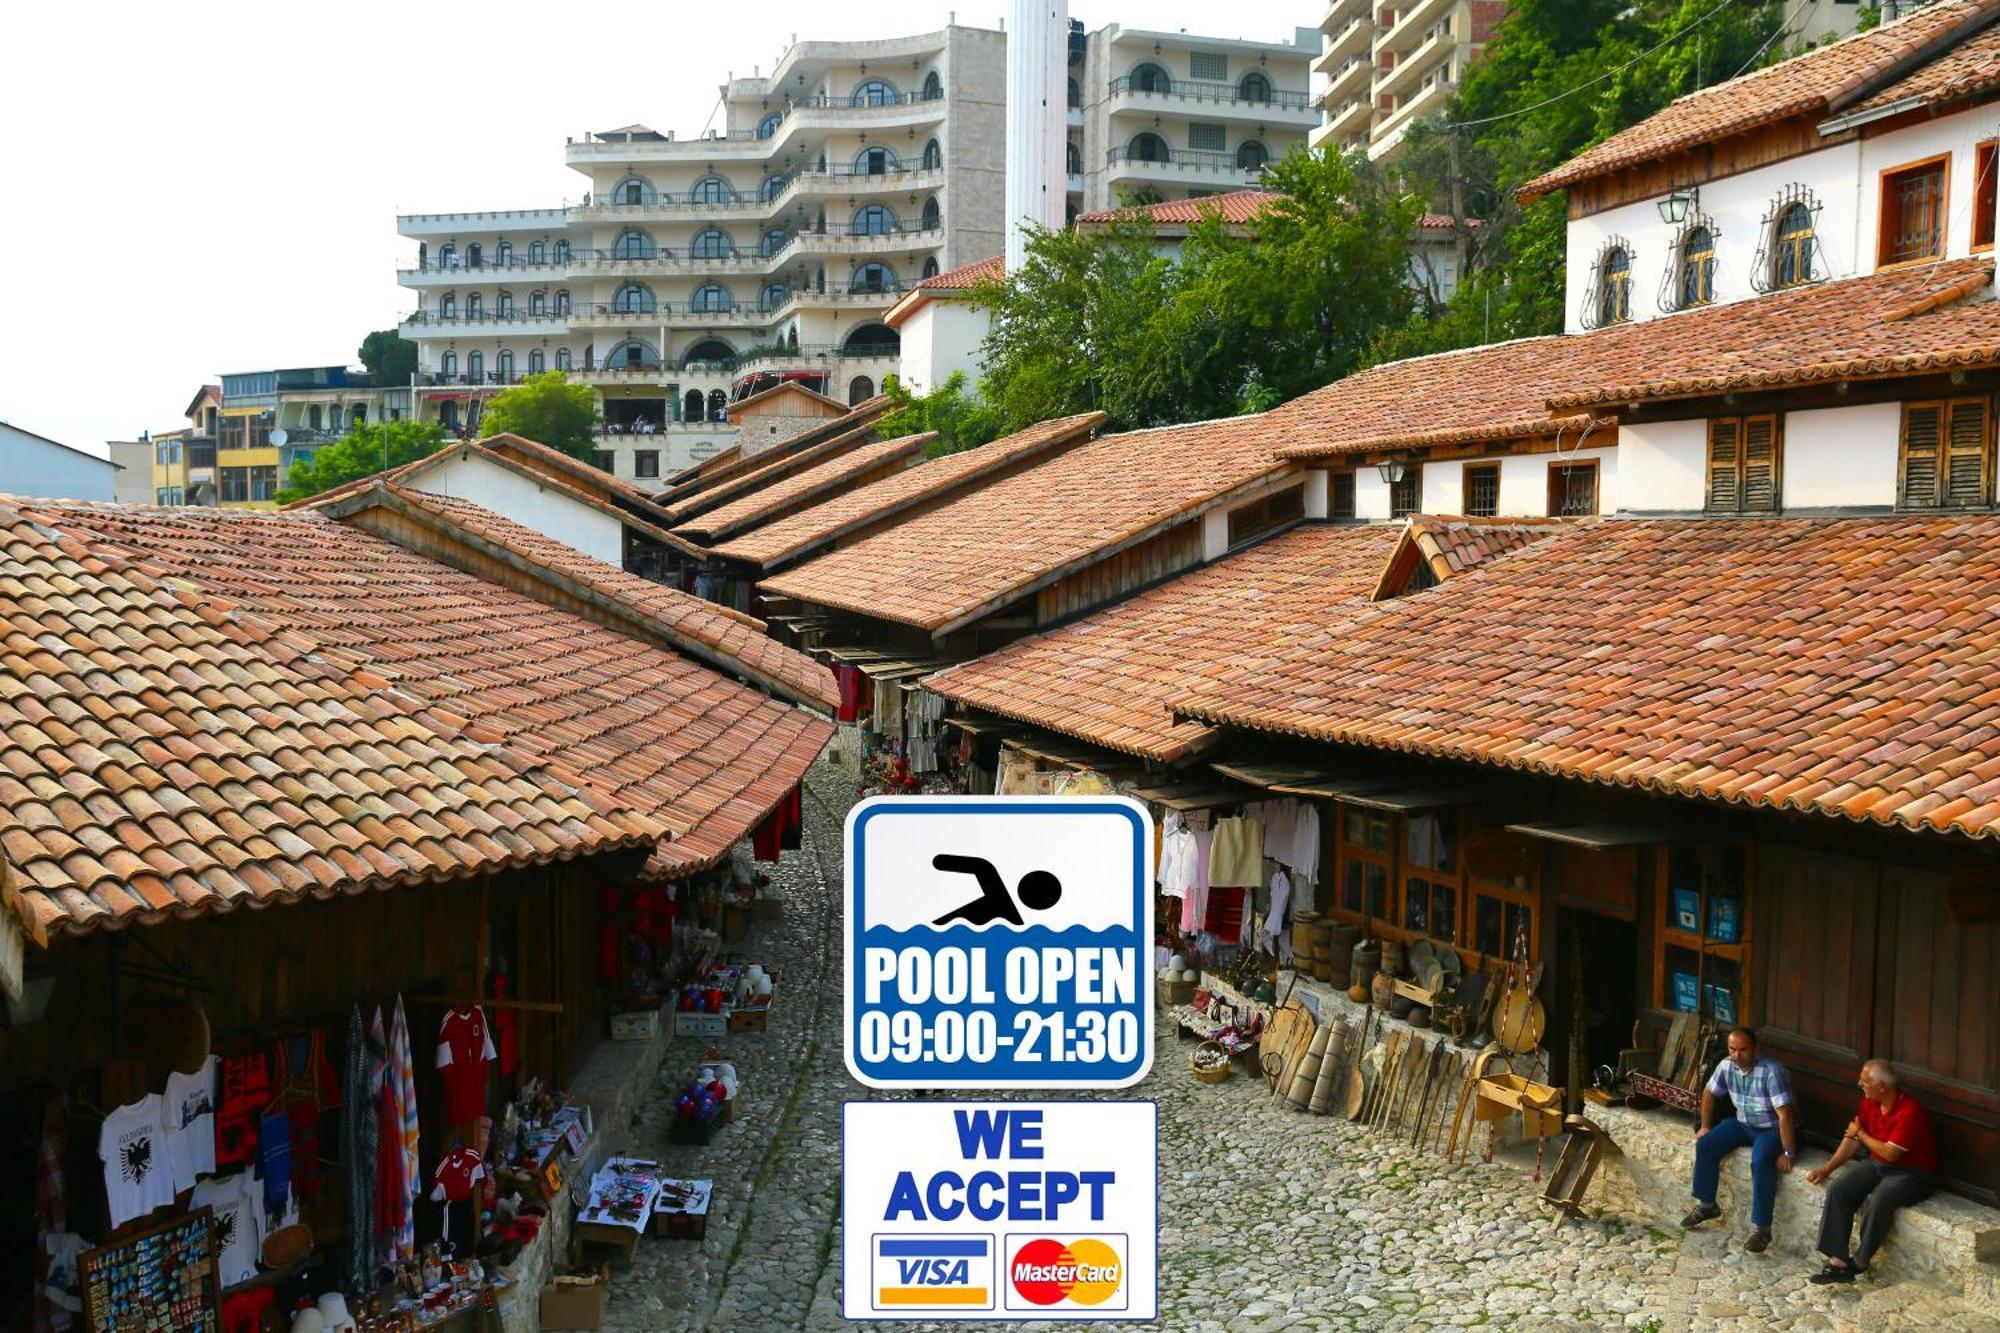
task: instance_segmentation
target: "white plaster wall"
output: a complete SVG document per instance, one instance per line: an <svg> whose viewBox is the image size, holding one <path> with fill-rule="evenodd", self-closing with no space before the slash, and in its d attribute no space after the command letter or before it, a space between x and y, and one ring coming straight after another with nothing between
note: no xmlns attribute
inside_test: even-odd
<svg viewBox="0 0 2000 1333"><path fill-rule="evenodd" d="M1216 560L1228 551L1228 533L1227 512L1217 509L1203 515L1202 524L1203 547L1202 558L1204 562Z"/></svg>
<svg viewBox="0 0 2000 1333"><path fill-rule="evenodd" d="M1621 425L1619 451L1623 477L1621 489L1624 510L1637 513L1680 512L1699 511L1705 507L1707 421L1703 419Z"/></svg>
<svg viewBox="0 0 2000 1333"><path fill-rule="evenodd" d="M1355 472L1355 518L1366 520L1387 520L1390 516L1390 490L1374 467L1358 467Z"/></svg>
<svg viewBox="0 0 2000 1333"><path fill-rule="evenodd" d="M573 500L471 452L459 451L455 457L418 477L415 487L425 492L468 500L609 564L623 567L623 525L619 520Z"/></svg>
<svg viewBox="0 0 2000 1333"><path fill-rule="evenodd" d="M0 422L0 494L110 502L114 498L116 470L109 458L99 458L55 443ZM150 469L146 488L150 493Z"/></svg>
<svg viewBox="0 0 2000 1333"><path fill-rule="evenodd" d="M1582 450L1565 449L1560 455L1549 453L1507 455L1439 461L1424 464L1420 481L1419 512L1442 515L1458 515L1464 513L1463 476L1467 464L1500 463L1499 516L1546 516L1548 509L1548 469L1551 463L1597 460L1599 468L1599 513L1612 513L1617 497L1617 448L1595 448ZM1369 517L1388 516L1387 488L1376 477L1374 484L1383 492L1380 514L1365 515ZM1361 480L1376 476L1371 467L1357 472L1357 509L1360 505Z"/></svg>
<svg viewBox="0 0 2000 1333"><path fill-rule="evenodd" d="M2000 132L2000 112L1990 107L1957 113L1879 136L1846 142L1699 186L1699 209L1712 220L1716 234L1715 299L1724 302L1753 297L1753 262L1762 242L1763 221L1777 196L1790 184L1807 185L1822 205L1818 221L1819 262L1832 279L1871 273L1875 268L1880 171L1945 152L1951 155L1945 251L1949 259L1969 255L1976 144ZM1607 240L1616 235L1631 243L1633 264L1632 314L1635 321L1659 317L1662 279L1672 261L1680 230L1661 221L1658 210L1660 195L1569 222L1566 239L1566 328L1576 332L1590 289L1593 265Z"/></svg>
<svg viewBox="0 0 2000 1333"><path fill-rule="evenodd" d="M1890 402L1787 413L1784 423L1782 501L1784 509L1851 507L1891 507L1895 503L1902 404Z"/></svg>
<svg viewBox="0 0 2000 1333"><path fill-rule="evenodd" d="M1329 473L1321 468L1306 474L1304 505L1306 518L1312 520L1323 520L1329 517Z"/></svg>
<svg viewBox="0 0 2000 1333"><path fill-rule="evenodd" d="M901 327L899 378L914 393L930 392L956 372L965 374L967 391L975 389L984 369L981 348L991 325L988 313L959 300L928 300Z"/></svg>

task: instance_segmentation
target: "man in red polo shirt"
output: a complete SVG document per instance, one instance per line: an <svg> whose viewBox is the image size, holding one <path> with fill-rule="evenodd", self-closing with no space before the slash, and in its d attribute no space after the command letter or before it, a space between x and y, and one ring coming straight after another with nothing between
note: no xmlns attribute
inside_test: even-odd
<svg viewBox="0 0 2000 1333"><path fill-rule="evenodd" d="M1923 1106L1898 1087L1895 1072L1886 1060L1873 1059L1863 1064L1858 1081L1863 1095L1858 1114L1827 1164L1806 1174L1809 1181L1819 1186L1852 1158L1862 1158L1827 1189L1817 1250L1828 1258L1825 1268L1810 1279L1814 1284L1849 1283L1864 1270L1887 1233L1897 1210L1925 1199L1934 1190L1938 1156L1931 1126ZM1861 1212L1860 1245L1850 1254L1848 1250L1854 1213Z"/></svg>

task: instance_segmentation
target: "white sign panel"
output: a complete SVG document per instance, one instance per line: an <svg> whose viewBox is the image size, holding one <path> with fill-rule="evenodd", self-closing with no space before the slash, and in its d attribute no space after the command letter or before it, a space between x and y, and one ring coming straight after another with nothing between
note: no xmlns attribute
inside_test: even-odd
<svg viewBox="0 0 2000 1333"><path fill-rule="evenodd" d="M941 1102L848 1102L845 1127L843 1310L848 1319L1001 1320L1149 1320L1157 1317L1157 1113L1150 1101Z"/></svg>
<svg viewBox="0 0 2000 1333"><path fill-rule="evenodd" d="M1149 1070L1153 1047L1151 824L1144 807L1124 797L890 797L863 802L848 815L845 931L846 1061L857 1080L875 1087L1118 1088L1137 1083Z"/></svg>

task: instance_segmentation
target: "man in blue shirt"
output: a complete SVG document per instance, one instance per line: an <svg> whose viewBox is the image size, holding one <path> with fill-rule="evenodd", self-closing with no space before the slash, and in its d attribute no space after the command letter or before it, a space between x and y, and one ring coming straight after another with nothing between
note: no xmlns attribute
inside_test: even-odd
<svg viewBox="0 0 2000 1333"><path fill-rule="evenodd" d="M1751 1219L1754 1229L1745 1249L1756 1254L1768 1248L1778 1175L1790 1173L1798 1142L1794 1101L1783 1066L1772 1059L1760 1056L1755 1031L1739 1026L1728 1035L1728 1058L1719 1063L1703 1090L1693 1183L1696 1206L1682 1221L1683 1228L1693 1228L1722 1215L1716 1203L1719 1173L1723 1158L1740 1147L1750 1147L1752 1183ZM1717 1122L1716 1098L1728 1096L1734 1114Z"/></svg>

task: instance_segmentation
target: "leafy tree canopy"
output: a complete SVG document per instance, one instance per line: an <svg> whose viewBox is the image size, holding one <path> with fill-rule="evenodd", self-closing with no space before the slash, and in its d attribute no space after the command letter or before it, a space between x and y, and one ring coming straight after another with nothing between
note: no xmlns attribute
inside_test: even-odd
<svg viewBox="0 0 2000 1333"><path fill-rule="evenodd" d="M315 452L309 461L295 462L288 471L287 484L275 496L282 504L306 499L371 474L410 463L434 453L447 442L443 431L436 423L402 420L367 424L355 427L339 440Z"/></svg>
<svg viewBox="0 0 2000 1333"><path fill-rule="evenodd" d="M967 391L965 374L956 371L928 394L914 395L893 375L886 377L882 389L897 405L879 420L876 433L885 440L934 431L939 436L926 447L926 457L937 457L974 448L997 437L1001 433L998 415L978 397Z"/></svg>
<svg viewBox="0 0 2000 1333"><path fill-rule="evenodd" d="M542 443L587 461L596 447L595 431L599 418L593 391L586 385L570 383L563 372L552 370L526 376L522 383L502 391L488 403L480 421L483 434L511 433Z"/></svg>
<svg viewBox="0 0 2000 1333"><path fill-rule="evenodd" d="M418 365L418 348L416 344L401 337L395 329L372 331L363 340L357 352L358 357L379 386L408 385Z"/></svg>

